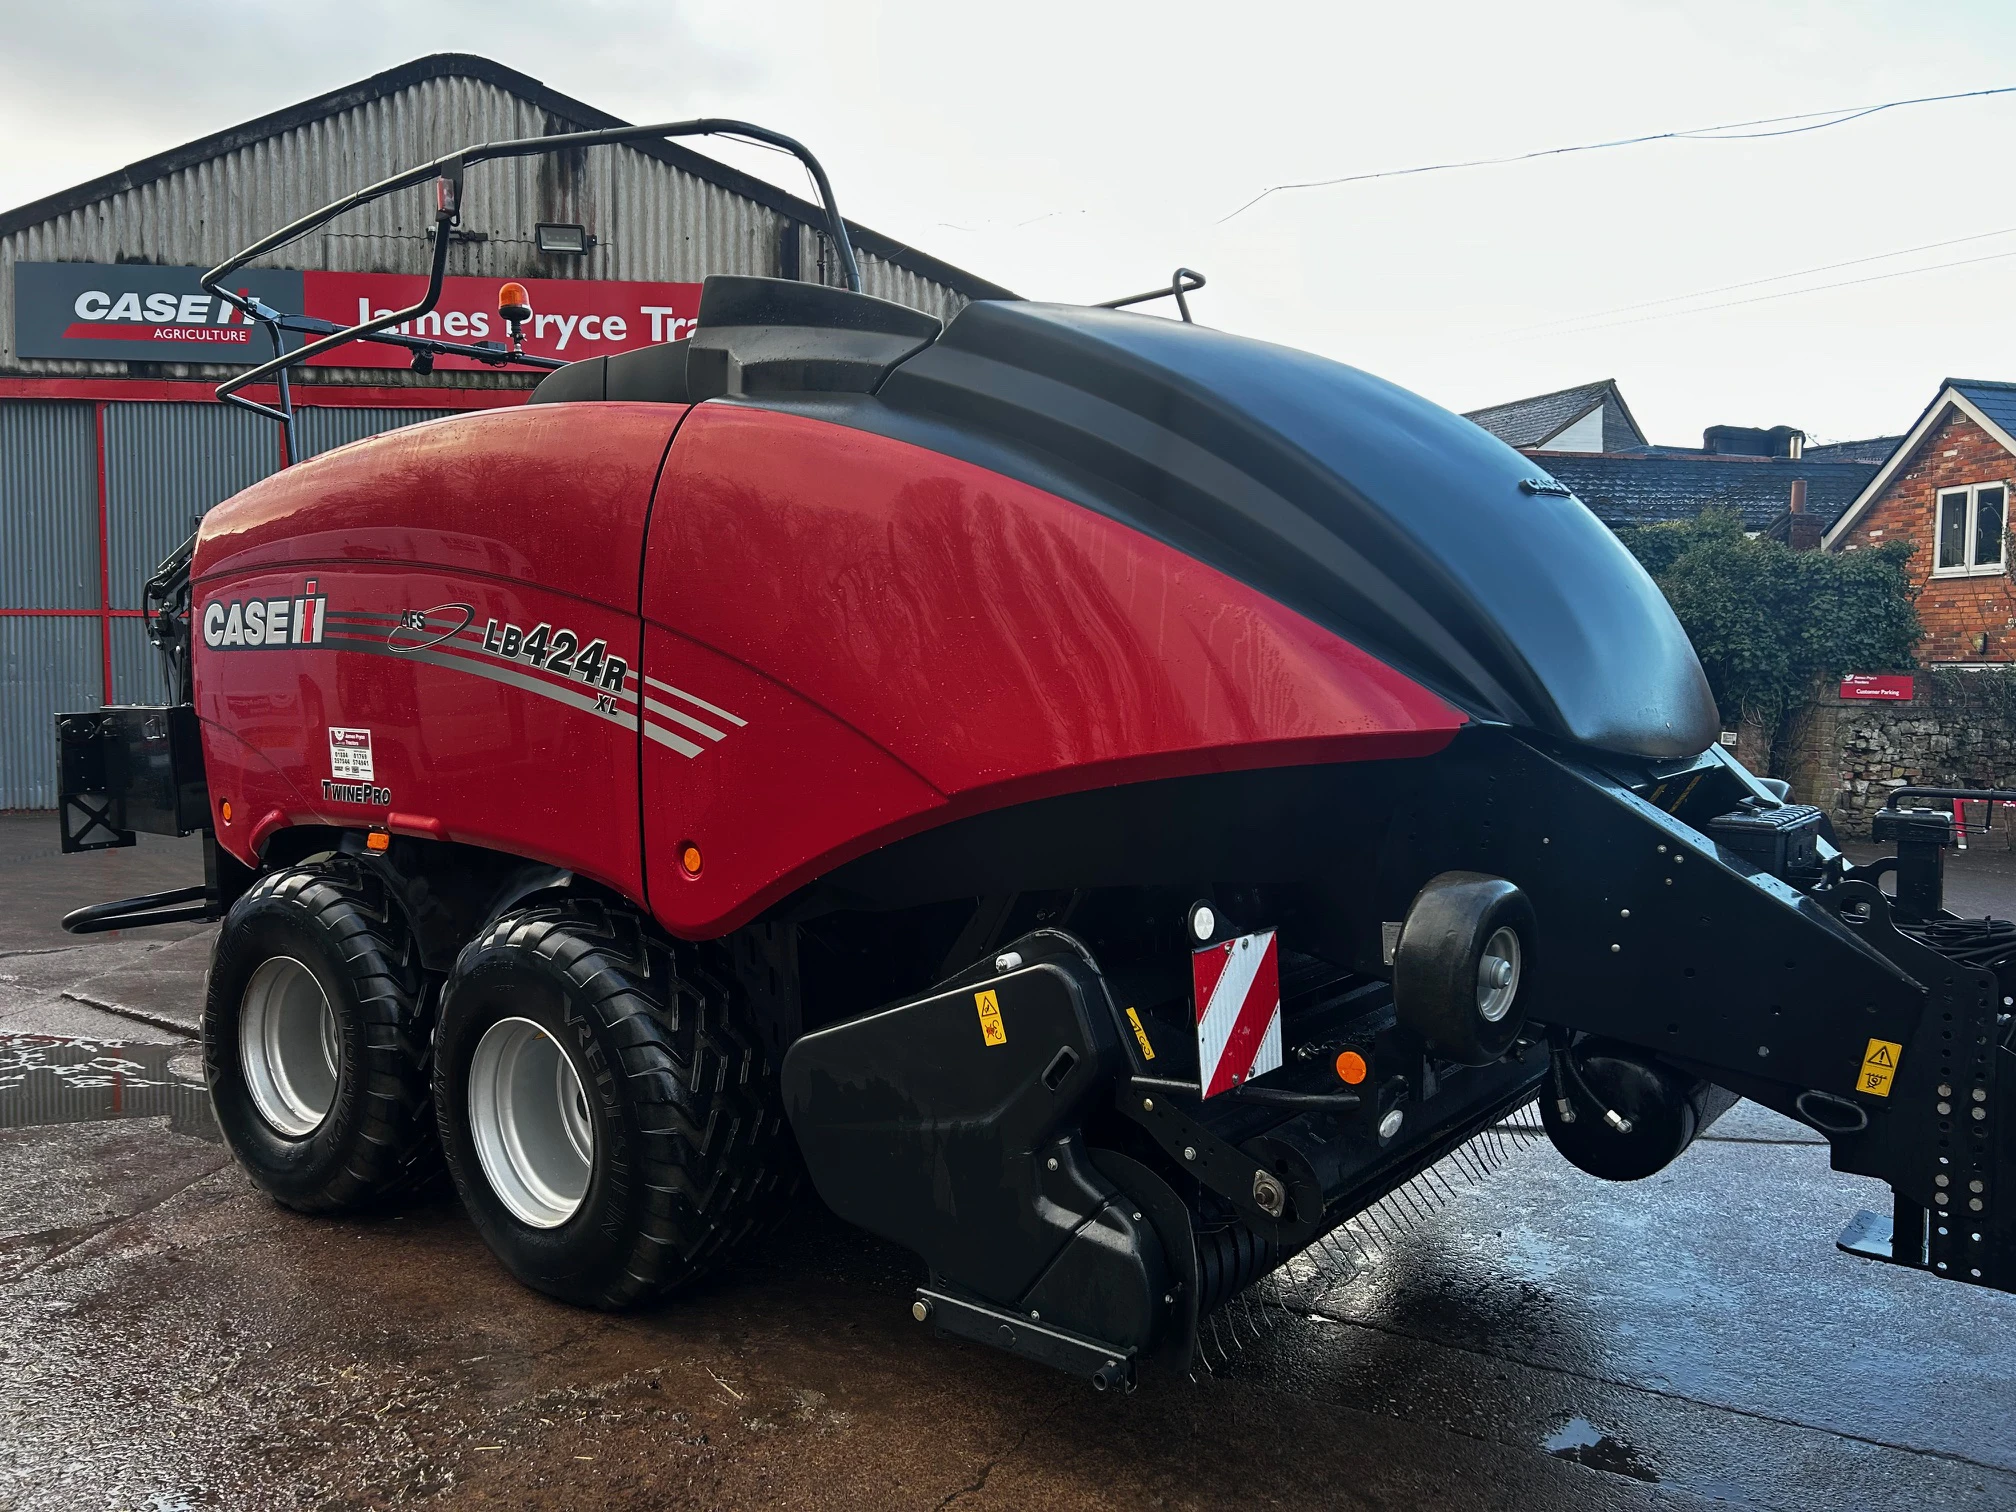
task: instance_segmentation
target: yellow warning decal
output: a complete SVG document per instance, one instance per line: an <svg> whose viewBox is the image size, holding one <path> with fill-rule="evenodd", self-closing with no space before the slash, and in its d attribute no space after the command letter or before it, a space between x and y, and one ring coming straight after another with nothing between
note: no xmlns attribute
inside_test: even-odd
<svg viewBox="0 0 2016 1512"><path fill-rule="evenodd" d="M1155 1058L1155 1054L1140 1017L1133 1006L1129 1006L1125 1012L1139 1046L1145 1059L1151 1061Z"/></svg>
<svg viewBox="0 0 2016 1512"><path fill-rule="evenodd" d="M995 990L984 990L975 993L976 1004L984 1042L990 1046L1004 1045L1006 1041L1005 1029Z"/></svg>
<svg viewBox="0 0 2016 1512"><path fill-rule="evenodd" d="M1901 1055L1902 1047L1901 1043L1873 1038L1869 1040L1858 1079L1857 1090L1870 1095L1885 1097L1889 1096Z"/></svg>

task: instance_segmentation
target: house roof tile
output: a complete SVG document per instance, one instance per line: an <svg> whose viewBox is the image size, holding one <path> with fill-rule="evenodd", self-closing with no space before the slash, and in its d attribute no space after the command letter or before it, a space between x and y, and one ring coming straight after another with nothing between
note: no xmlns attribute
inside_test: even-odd
<svg viewBox="0 0 2016 1512"><path fill-rule="evenodd" d="M1614 380L1604 380L1465 413L1465 417L1513 447L1537 447L1601 405L1614 386Z"/></svg>
<svg viewBox="0 0 2016 1512"><path fill-rule="evenodd" d="M1762 531L1787 510L1792 481L1803 478L1807 484L1807 511L1829 525L1857 496L1877 469L1876 464L1771 458L1656 454L1542 454L1536 459L1565 484L1605 523L1616 529L1684 520L1716 507L1740 512L1747 530Z"/></svg>

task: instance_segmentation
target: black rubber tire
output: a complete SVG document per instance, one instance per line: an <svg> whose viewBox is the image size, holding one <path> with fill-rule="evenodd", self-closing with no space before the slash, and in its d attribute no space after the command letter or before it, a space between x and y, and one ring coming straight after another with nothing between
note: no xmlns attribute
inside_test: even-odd
<svg viewBox="0 0 2016 1512"><path fill-rule="evenodd" d="M434 1100L442 1147L456 1188L490 1249L514 1276L537 1291L579 1305L615 1310L669 1292L719 1267L749 1241L775 1227L799 1186L803 1170L783 1116L774 1066L763 1050L723 946L674 943L629 911L590 900L571 899L522 909L496 920L462 951L446 987L436 1045ZM595 1135L592 1169L579 1211L554 1228L524 1222L495 1194L478 1156L468 1114L470 1065L483 1031L507 1015L532 1019L564 1048L583 1084Z"/></svg>
<svg viewBox="0 0 2016 1512"><path fill-rule="evenodd" d="M1395 954L1393 988L1398 1022L1419 1034L1437 1054L1466 1065L1487 1065L1503 1057L1520 1035L1532 1000L1537 941L1533 909L1523 892L1507 880L1476 873L1452 871L1440 874L1423 887L1409 909ZM1478 1006L1478 973L1485 947L1498 928L1512 928L1519 939L1521 966L1514 999L1500 1020L1486 1019Z"/></svg>
<svg viewBox="0 0 2016 1512"><path fill-rule="evenodd" d="M224 1140L255 1184L279 1202L306 1213L338 1213L425 1185L440 1172L431 1109L427 1023L428 987L409 933L380 880L352 859L334 857L259 877L226 914L214 954L203 1021L206 1076ZM260 964L276 955L289 955L312 970L336 1018L341 1061L334 1104L319 1126L303 1137L291 1137L266 1120L251 1097L239 1052L239 1026L247 983Z"/></svg>

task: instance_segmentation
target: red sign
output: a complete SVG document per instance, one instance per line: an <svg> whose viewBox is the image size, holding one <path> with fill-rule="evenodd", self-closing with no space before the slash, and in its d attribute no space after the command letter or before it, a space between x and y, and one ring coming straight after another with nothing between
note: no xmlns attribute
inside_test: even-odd
<svg viewBox="0 0 2016 1512"><path fill-rule="evenodd" d="M571 360L603 356L687 337L697 318L702 285L698 283L518 279L527 290L534 315L524 326L526 353ZM422 298L427 284L423 275L303 272L305 313L346 327L409 306ZM400 333L464 342L508 341L508 333L496 310L501 278L448 277L434 311L393 329ZM310 360L312 365L356 368L409 366L410 356L400 349L357 341ZM435 364L441 370L481 370L485 365L471 358L441 357Z"/></svg>
<svg viewBox="0 0 2016 1512"><path fill-rule="evenodd" d="M1913 697L1913 678L1908 675L1849 674L1841 680L1838 695L1843 699L1869 700L1910 701Z"/></svg>

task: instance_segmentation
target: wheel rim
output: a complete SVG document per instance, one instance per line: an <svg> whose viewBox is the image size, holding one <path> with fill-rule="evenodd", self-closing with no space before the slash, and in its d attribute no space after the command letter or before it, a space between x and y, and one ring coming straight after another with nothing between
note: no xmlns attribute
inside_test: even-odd
<svg viewBox="0 0 2016 1512"><path fill-rule="evenodd" d="M582 1082L570 1058L541 1026L524 1018L504 1018L488 1028L478 1043L471 1064L468 1093L470 1127L479 1161L493 1191L514 1215L532 1227L554 1228L570 1220L581 1208L593 1169L594 1135Z"/></svg>
<svg viewBox="0 0 2016 1512"><path fill-rule="evenodd" d="M1520 942L1516 931L1509 927L1500 927L1488 940L1479 965L1477 984L1477 1005L1480 1016L1489 1023L1501 1022L1510 1011L1519 989L1522 963Z"/></svg>
<svg viewBox="0 0 2016 1512"><path fill-rule="evenodd" d="M304 963L285 956L267 959L252 974L242 999L239 1026L240 1059L248 1089L259 1114L282 1134L297 1138L308 1136L324 1122L336 1100L342 1056L337 1021L320 982Z"/></svg>

